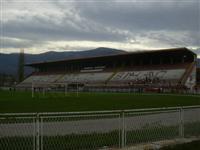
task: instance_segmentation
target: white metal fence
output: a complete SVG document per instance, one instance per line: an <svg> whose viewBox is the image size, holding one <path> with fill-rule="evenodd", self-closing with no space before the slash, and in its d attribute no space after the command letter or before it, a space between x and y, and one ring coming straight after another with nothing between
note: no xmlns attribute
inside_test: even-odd
<svg viewBox="0 0 200 150"><path fill-rule="evenodd" d="M169 139L188 137L200 136L200 106L191 106L189 107L157 108L151 109L141 109L118 111L119 110L113 111L75 112L61 113L36 113L14 114L0 114L0 149L3 150L73 150L99 149L108 148L120 148L136 144Z"/></svg>

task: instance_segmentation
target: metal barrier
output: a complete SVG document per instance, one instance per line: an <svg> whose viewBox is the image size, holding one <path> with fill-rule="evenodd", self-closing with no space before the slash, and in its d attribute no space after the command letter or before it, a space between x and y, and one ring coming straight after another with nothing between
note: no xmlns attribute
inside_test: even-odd
<svg viewBox="0 0 200 150"><path fill-rule="evenodd" d="M106 111L80 112L54 113L36 113L10 114L12 113L4 114L0 114L0 149L3 150L53 150L66 150L92 149L90 150L99 149L117 149L136 144L171 139L187 137L188 138L196 136L200 136L200 106L191 106L189 107L181 107L161 108L143 109Z"/></svg>

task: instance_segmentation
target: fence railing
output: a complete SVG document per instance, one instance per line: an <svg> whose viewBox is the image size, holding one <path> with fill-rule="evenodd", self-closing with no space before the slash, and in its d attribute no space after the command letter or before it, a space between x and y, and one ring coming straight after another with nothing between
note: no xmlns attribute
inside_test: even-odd
<svg viewBox="0 0 200 150"><path fill-rule="evenodd" d="M191 106L189 107L182 107L160 108L144 109L105 111L82 112L38 113L16 113L0 114L0 146L1 150L45 150L66 150L92 149L90 150L99 149L117 149L136 144L178 138L188 138L196 136L200 136L200 106Z"/></svg>

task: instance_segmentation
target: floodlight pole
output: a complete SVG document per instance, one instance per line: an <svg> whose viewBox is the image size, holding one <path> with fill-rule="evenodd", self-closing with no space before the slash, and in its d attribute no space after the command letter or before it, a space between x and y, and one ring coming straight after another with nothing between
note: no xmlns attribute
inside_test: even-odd
<svg viewBox="0 0 200 150"><path fill-rule="evenodd" d="M76 94L78 98L78 81L77 83L77 94Z"/></svg>
<svg viewBox="0 0 200 150"><path fill-rule="evenodd" d="M45 96L45 87L43 87L43 96Z"/></svg>
<svg viewBox="0 0 200 150"><path fill-rule="evenodd" d="M65 84L65 97L67 94L67 84Z"/></svg>
<svg viewBox="0 0 200 150"><path fill-rule="evenodd" d="M32 81L32 98L34 98L34 85Z"/></svg>

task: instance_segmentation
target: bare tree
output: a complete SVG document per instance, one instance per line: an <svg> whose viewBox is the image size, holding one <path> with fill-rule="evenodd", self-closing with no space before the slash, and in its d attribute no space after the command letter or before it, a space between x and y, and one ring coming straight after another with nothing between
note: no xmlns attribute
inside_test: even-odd
<svg viewBox="0 0 200 150"><path fill-rule="evenodd" d="M24 77L24 51L22 48L20 51L18 65L18 82L19 82L23 81Z"/></svg>

